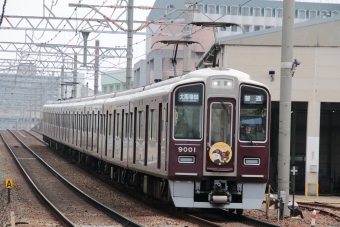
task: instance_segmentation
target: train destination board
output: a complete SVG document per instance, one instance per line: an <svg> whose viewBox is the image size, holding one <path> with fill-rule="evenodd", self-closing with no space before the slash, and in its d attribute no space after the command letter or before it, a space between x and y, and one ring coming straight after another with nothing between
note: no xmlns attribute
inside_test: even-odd
<svg viewBox="0 0 340 227"><path fill-rule="evenodd" d="M245 95L244 96L244 103L247 104L263 104L263 95L251 95L247 94Z"/></svg>
<svg viewBox="0 0 340 227"><path fill-rule="evenodd" d="M181 102L199 102L199 93L184 93L180 92L178 96L178 101Z"/></svg>

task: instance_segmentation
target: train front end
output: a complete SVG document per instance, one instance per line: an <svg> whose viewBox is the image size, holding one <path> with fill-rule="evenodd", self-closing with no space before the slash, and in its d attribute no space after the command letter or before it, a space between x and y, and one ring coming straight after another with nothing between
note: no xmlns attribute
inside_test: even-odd
<svg viewBox="0 0 340 227"><path fill-rule="evenodd" d="M270 94L267 88L263 85L250 79L249 75L235 70L226 70L204 69L187 74L187 78L202 78L190 82L177 85L171 94L171 98L169 118L169 183L172 199L176 207L219 208L235 209L239 211L246 209L260 209L269 175L270 145L269 141L270 117Z"/></svg>

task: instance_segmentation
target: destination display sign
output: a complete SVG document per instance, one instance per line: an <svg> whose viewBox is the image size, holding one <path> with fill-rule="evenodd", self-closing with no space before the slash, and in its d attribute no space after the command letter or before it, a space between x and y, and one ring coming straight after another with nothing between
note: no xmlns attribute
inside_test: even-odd
<svg viewBox="0 0 340 227"><path fill-rule="evenodd" d="M263 104L263 95L251 95L248 94L244 95L244 100L243 100L245 104Z"/></svg>
<svg viewBox="0 0 340 227"><path fill-rule="evenodd" d="M188 93L180 92L178 95L178 101L181 102L199 102L199 93Z"/></svg>

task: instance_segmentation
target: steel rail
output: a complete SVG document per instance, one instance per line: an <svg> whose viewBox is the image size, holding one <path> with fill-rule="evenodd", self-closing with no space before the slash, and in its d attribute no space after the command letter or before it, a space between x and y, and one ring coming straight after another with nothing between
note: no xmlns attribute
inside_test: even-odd
<svg viewBox="0 0 340 227"><path fill-rule="evenodd" d="M103 204L94 199L78 188L62 176L49 165L42 159L32 150L17 137L12 131L8 130L22 145L24 147L32 153L41 164L42 164L54 175L63 183L73 191L80 197L84 199L87 202L99 210L115 220L120 223L124 226L135 227L141 227L143 226L139 224L130 219L115 211Z"/></svg>
<svg viewBox="0 0 340 227"><path fill-rule="evenodd" d="M50 202L38 188L34 183L19 161L14 153L1 133L0 134L1 138L3 141L6 147L11 154L20 170L31 188L32 188L33 192L40 200L45 206L56 218L60 223L67 227L75 227L77 226L73 223L60 211ZM11 131L12 135L14 134Z"/></svg>

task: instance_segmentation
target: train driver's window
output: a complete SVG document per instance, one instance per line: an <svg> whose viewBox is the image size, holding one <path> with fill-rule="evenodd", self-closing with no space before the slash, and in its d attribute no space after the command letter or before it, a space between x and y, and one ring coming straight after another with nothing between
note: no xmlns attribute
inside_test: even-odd
<svg viewBox="0 0 340 227"><path fill-rule="evenodd" d="M231 128L232 122L232 104L230 103L224 103L221 102L217 103L212 103L210 109L211 107L210 114L211 114L210 119L210 144L212 145L218 142L222 142L227 143L231 148L232 146L231 142L231 138L232 132L231 134L232 126Z"/></svg>
<svg viewBox="0 0 340 227"><path fill-rule="evenodd" d="M203 84L196 84L194 85L188 85L182 86L176 89L174 98L175 104L173 115L173 135L175 139L191 139L198 140L202 139L202 135L203 109Z"/></svg>
<svg viewBox="0 0 340 227"><path fill-rule="evenodd" d="M239 139L242 141L267 141L267 124L268 118L267 120L268 104L267 102L268 98L268 93L264 89L251 86L242 85L241 88L241 94L240 101L241 99L240 108L240 122Z"/></svg>

